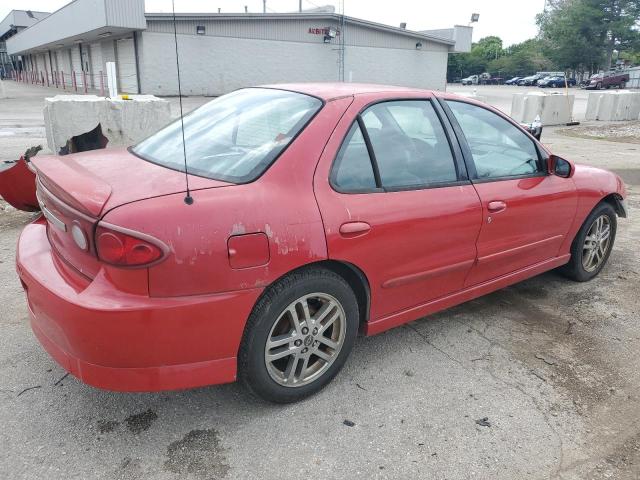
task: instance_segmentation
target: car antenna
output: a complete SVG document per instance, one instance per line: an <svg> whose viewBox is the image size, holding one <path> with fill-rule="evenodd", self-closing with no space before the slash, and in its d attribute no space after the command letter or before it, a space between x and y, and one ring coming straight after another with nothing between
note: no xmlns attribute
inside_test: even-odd
<svg viewBox="0 0 640 480"><path fill-rule="evenodd" d="M176 58L177 75L179 99L180 116L182 140L184 165L185 170L186 194L184 201L187 205L191 205L194 201L190 194L189 179L187 165L187 158L185 138L184 127L183 110L181 90L181 85L179 61L179 57L177 37L176 17L175 12L175 0L172 0L172 9L173 17L174 35Z"/></svg>

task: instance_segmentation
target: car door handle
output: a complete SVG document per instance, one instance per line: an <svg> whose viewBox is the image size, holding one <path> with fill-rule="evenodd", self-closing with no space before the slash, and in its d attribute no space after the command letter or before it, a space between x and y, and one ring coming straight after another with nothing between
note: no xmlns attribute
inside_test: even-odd
<svg viewBox="0 0 640 480"><path fill-rule="evenodd" d="M505 210L507 206L506 202L502 201L490 201L487 207L488 211L492 213L496 213Z"/></svg>
<svg viewBox="0 0 640 480"><path fill-rule="evenodd" d="M361 235L366 233L372 228L369 224L365 222L348 222L342 224L339 229L340 235L347 237L352 237Z"/></svg>

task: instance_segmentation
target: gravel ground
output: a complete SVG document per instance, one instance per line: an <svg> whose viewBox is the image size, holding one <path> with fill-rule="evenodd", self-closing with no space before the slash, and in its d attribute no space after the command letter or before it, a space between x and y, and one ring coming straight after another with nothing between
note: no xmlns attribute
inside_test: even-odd
<svg viewBox="0 0 640 480"><path fill-rule="evenodd" d="M609 123L605 125L598 125L592 124L585 126L568 128L559 130L559 133L570 136L580 137L590 139L606 140L620 142L640 144L640 121L623 122Z"/></svg>
<svg viewBox="0 0 640 480"><path fill-rule="evenodd" d="M551 272L372 338L360 338L343 372L320 394L296 405L274 406L251 399L237 384L157 394L125 394L96 390L70 377L43 351L29 329L24 295L14 270L15 243L21 229L33 216L0 206L0 327L0 479L206 479L373 478L492 479L632 480L640 478L640 312L637 299L640 283L638 245L640 218L632 212L640 207L640 154L636 146L564 136L546 128L542 139L562 156L616 170L628 184L631 218L619 222L618 238L609 262L599 277L589 283L573 283Z"/></svg>

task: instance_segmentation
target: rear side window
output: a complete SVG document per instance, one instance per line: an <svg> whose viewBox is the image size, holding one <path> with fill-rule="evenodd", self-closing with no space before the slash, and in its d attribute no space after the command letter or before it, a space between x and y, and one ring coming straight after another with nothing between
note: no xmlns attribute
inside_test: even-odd
<svg viewBox="0 0 640 480"><path fill-rule="evenodd" d="M184 117L184 139L188 172L200 176L235 183L246 183L259 177L287 147L292 140L306 125L323 104L319 99L299 93L273 89L249 88L239 90L218 98L200 107ZM134 146L132 151L141 158L174 170L184 171L183 141L180 119Z"/></svg>
<svg viewBox="0 0 640 480"><path fill-rule="evenodd" d="M357 122L354 122L345 139L339 151L335 161L332 176L332 183L339 191L348 192L355 192L370 191L376 188L376 183L371 162L362 132Z"/></svg>
<svg viewBox="0 0 640 480"><path fill-rule="evenodd" d="M335 188L342 192L360 192L383 188L387 190L422 188L434 185L445 184L457 181L458 176L453 155L444 129L431 103L424 100L404 100L378 103L365 110L360 116L370 142L373 158L370 157L363 133L357 122L352 125L334 162L331 181ZM380 176L380 185L376 184L373 165L377 166Z"/></svg>
<svg viewBox="0 0 640 480"><path fill-rule="evenodd" d="M457 181L457 173L453 156L445 132L431 103L427 101L396 101L380 103L372 106L363 115L363 121L369 135L377 163L383 187L388 189L420 187L436 184Z"/></svg>

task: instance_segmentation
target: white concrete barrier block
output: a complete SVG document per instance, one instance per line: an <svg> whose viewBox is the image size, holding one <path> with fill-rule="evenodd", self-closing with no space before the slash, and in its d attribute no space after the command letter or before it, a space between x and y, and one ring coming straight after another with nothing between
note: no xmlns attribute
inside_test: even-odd
<svg viewBox="0 0 640 480"><path fill-rule="evenodd" d="M640 92L633 92L634 94L632 98L629 116L630 116L630 120L636 120L640 119Z"/></svg>
<svg viewBox="0 0 640 480"><path fill-rule="evenodd" d="M585 120L597 120L601 102L605 92L593 91L595 92L589 92L588 96L587 105L585 116Z"/></svg>
<svg viewBox="0 0 640 480"><path fill-rule="evenodd" d="M613 121L636 120L640 115L640 92L634 92L626 90L595 92L590 94L588 98L586 120Z"/></svg>
<svg viewBox="0 0 640 480"><path fill-rule="evenodd" d="M512 98L511 113L511 117L520 122L523 120L521 120L524 116L524 93L515 93Z"/></svg>
<svg viewBox="0 0 640 480"><path fill-rule="evenodd" d="M108 139L107 148L117 146L129 146L145 138L170 122L170 105L168 101L149 95L132 95L128 101L117 98L105 98L92 95L59 95L45 99L44 118L48 147L58 154L71 138L93 130L100 124L102 133Z"/></svg>
<svg viewBox="0 0 640 480"><path fill-rule="evenodd" d="M571 121L574 101L574 95L553 94L555 95L547 95L544 100L543 111L541 119L543 125L560 125L565 124Z"/></svg>
<svg viewBox="0 0 640 480"><path fill-rule="evenodd" d="M535 118L539 116L543 126L564 124L571 121L575 95L553 94L548 94L544 92L532 91L524 93L517 93L513 95L511 115L516 121L524 123L529 123L533 122Z"/></svg>

